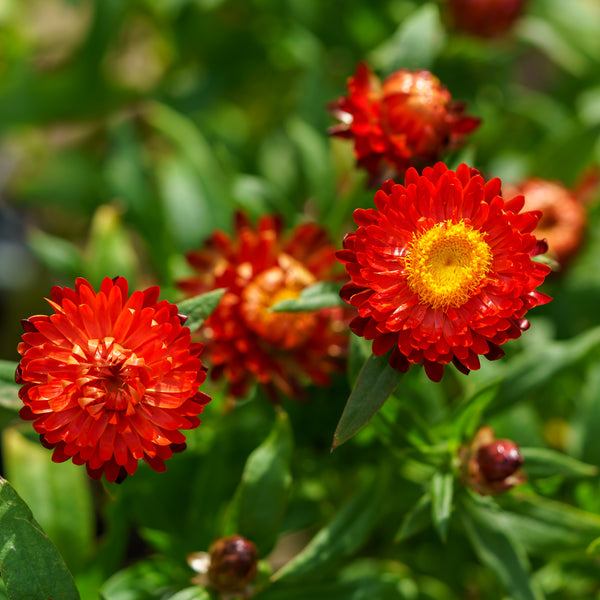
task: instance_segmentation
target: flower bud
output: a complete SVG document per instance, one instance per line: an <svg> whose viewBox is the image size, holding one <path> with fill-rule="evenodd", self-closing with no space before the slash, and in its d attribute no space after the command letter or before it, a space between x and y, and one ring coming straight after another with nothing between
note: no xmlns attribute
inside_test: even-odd
<svg viewBox="0 0 600 600"><path fill-rule="evenodd" d="M255 577L257 572L258 552L255 544L238 535L232 535L217 540L212 543L209 549L210 563L208 569L208 579L211 586L221 593L241 592L250 584Z"/></svg>
<svg viewBox="0 0 600 600"><path fill-rule="evenodd" d="M461 461L462 481L481 495L498 495L525 481L526 477L521 468L524 460L517 446L513 441L505 439L496 439L492 428L486 426L480 428L470 444L459 449L459 457Z"/></svg>
<svg viewBox="0 0 600 600"><path fill-rule="evenodd" d="M522 13L526 0L448 0L448 6L452 22L456 28L476 36L486 38L501 36L509 30Z"/></svg>
<svg viewBox="0 0 600 600"><path fill-rule="evenodd" d="M504 480L510 476L522 466L524 460L519 451L518 447L510 440L501 439L480 448L477 453L477 460L482 476L489 482L495 482Z"/></svg>

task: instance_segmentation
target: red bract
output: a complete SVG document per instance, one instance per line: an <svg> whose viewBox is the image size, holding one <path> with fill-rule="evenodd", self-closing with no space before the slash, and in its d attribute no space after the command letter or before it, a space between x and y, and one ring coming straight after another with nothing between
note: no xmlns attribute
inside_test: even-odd
<svg viewBox="0 0 600 600"><path fill-rule="evenodd" d="M77 278L74 289L53 287L49 302L56 314L33 316L23 322L25 332L17 349L22 356L16 375L17 382L23 384L19 394L25 405L20 412L21 418L32 421L43 445L54 450L52 459L57 463L72 459L75 464L85 464L90 476L97 480L104 474L108 481L115 481L135 472L140 458L160 473L165 470L165 460L184 448L185 436L178 430L196 428L200 423L198 416L210 398L197 389L207 376L199 358L202 344L192 343L189 329L183 325L176 306L165 301L158 302L159 287L133 293L128 299L128 283L123 277L113 280L106 278L97 294L85 279Z"/></svg>
<svg viewBox="0 0 600 600"><path fill-rule="evenodd" d="M403 175L409 167L422 167L433 164L446 152L460 146L466 135L479 126L479 119L463 115L465 103L454 102L449 92L430 71L413 71L403 69L395 72L381 82L365 62L359 64L353 77L348 80L349 95L341 97L332 103L329 109L342 122L330 128L329 133L335 136L352 139L357 163L371 174L373 183L398 173Z"/></svg>
<svg viewBox="0 0 600 600"><path fill-rule="evenodd" d="M390 364L404 373L412 364L423 363L430 380L439 381L447 363L452 362L464 373L480 368L479 354L493 361L504 354L500 346L510 339L518 338L529 325L524 316L531 307L547 303L551 298L536 290L550 270L548 266L532 261L531 257L545 250L546 246L531 235L540 217L540 212L520 212L525 200L520 195L506 202L500 195L500 180L496 178L486 183L479 172L462 163L455 173L440 162L420 175L413 168L407 172L404 186L387 181L375 196L376 209L356 210L354 216L358 229L344 237L344 249L336 253L352 280L342 288L341 297L358 309L359 315L349 324L354 333L373 341L373 353L379 356L391 351Z"/></svg>
<svg viewBox="0 0 600 600"><path fill-rule="evenodd" d="M204 249L188 253L188 261L198 273L178 284L190 297L219 287L227 289L217 308L206 321L202 329L206 342L206 351L213 366L211 373L213 377L224 376L230 383L230 393L235 397L244 397L254 381L261 383L274 401L279 391L291 397L302 397L304 384L328 385L331 373L342 369L348 341L346 309L338 307L306 312L273 312L269 309L279 301L297 297L304 288L318 282L335 279L335 251L323 229L313 224L304 224L295 228L286 239L282 235L282 223L276 218L263 216L255 229L244 216L238 215L233 240L223 231L215 232Z"/></svg>
<svg viewBox="0 0 600 600"><path fill-rule="evenodd" d="M522 13L527 0L448 0L448 5L452 21L456 28L462 30L479 37L495 37L503 34L510 30L514 23Z"/></svg>

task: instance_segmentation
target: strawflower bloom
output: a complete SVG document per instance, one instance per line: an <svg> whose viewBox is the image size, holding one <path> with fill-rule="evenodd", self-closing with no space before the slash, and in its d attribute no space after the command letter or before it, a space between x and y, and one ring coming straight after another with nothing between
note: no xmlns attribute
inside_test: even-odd
<svg viewBox="0 0 600 600"><path fill-rule="evenodd" d="M343 249L336 254L352 280L341 289L341 298L358 309L358 316L349 324L353 332L373 341L372 350L378 356L391 352L389 363L403 373L413 364L423 363L429 379L440 381L445 365L451 362L464 373L480 368L479 354L492 361L504 355L500 346L510 339L518 338L529 325L524 318L529 308L549 302L550 297L536 290L550 270L549 266L530 260L547 248L531 234L540 218L540 212L520 212L524 202L522 195L507 201L500 196L501 181L496 178L486 183L478 171L462 163L455 172L439 163L423 170L422 176L413 168L407 172L404 186L387 180L375 196L376 209L357 209L353 215L359 229L346 235Z"/></svg>
<svg viewBox="0 0 600 600"><path fill-rule="evenodd" d="M286 237L282 235L282 222L276 218L264 215L254 228L243 214L237 214L233 239L222 231L215 232L203 249L190 252L186 258L197 273L178 284L187 295L192 296L219 288L227 289L218 306L202 326L206 347L211 364L211 376L217 378L224 376L230 383L230 394L235 398L245 397L254 382L259 382L272 400L278 401L279 391L290 397L301 399L306 382L324 386L329 384L331 374L343 368L348 341L347 325L349 312L343 306L304 312L274 312L269 309L281 300L296 298L306 287L318 282L340 279L334 272L336 265L335 250L323 228L311 223L299 225Z"/></svg>
<svg viewBox="0 0 600 600"><path fill-rule="evenodd" d="M478 430L470 444L461 447L458 452L461 468L461 477L463 484L467 485L481 495L500 495L515 486L524 483L527 479L526 475L521 468L525 461L517 445L512 440L504 439L497 439L493 429L488 426L483 426Z"/></svg>
<svg viewBox="0 0 600 600"><path fill-rule="evenodd" d="M489 38L500 36L508 32L523 12L527 0L448 0L448 7L451 19L456 28L478 37Z"/></svg>
<svg viewBox="0 0 600 600"><path fill-rule="evenodd" d="M581 183L572 190L557 181L551 181L533 177L527 179L516 186L506 189L507 193L525 195L525 210L542 210L542 216L535 230L535 235L547 239L549 256L555 259L564 268L578 251L583 241L587 221L586 198L597 189L598 182L591 179L588 183L584 177Z"/></svg>
<svg viewBox="0 0 600 600"><path fill-rule="evenodd" d="M105 278L97 294L85 279L77 278L74 289L53 287L49 303L56 314L33 316L23 321L24 333L18 350L22 357L15 378L22 385L19 395L24 404L19 416L31 421L44 446L53 449L52 461L61 462L71 459L76 464L85 465L90 476L98 480L103 474L108 481L117 481L135 472L140 458L159 473L165 470L164 461L185 448L185 436L178 430L196 428L200 423L198 416L210 398L198 389L207 376L199 358L203 345L191 342L191 335L175 305L158 299L159 288L155 286L128 296L128 282L121 277L112 280Z"/></svg>
<svg viewBox="0 0 600 600"><path fill-rule="evenodd" d="M476 129L480 121L477 117L463 115L466 104L454 101L446 87L430 71L401 69L391 74L382 83L366 63L361 62L347 84L349 93L330 104L329 109L341 122L329 129L329 134L353 140L354 151L358 166L366 169L371 175L371 183L381 182L386 178L398 174L403 175L409 167L421 168L435 163L444 153L455 149L462 144L466 135Z"/></svg>

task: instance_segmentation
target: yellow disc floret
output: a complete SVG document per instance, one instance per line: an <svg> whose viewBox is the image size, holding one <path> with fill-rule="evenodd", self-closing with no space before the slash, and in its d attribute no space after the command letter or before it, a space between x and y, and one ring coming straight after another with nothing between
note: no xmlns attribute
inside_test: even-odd
<svg viewBox="0 0 600 600"><path fill-rule="evenodd" d="M490 248L484 239L484 235L465 222L444 221L425 231L415 235L409 247L405 260L408 285L413 292L418 295L421 303L428 304L434 308L458 307L464 304L481 285L490 269L493 256Z"/></svg>

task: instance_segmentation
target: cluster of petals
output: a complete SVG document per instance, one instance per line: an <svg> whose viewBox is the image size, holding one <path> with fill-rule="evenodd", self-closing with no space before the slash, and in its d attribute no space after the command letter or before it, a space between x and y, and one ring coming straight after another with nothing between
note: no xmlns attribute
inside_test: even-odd
<svg viewBox="0 0 600 600"><path fill-rule="evenodd" d="M475 36L483 38L492 38L500 36L511 30L517 20L523 13L527 0L448 0L448 10L454 27Z"/></svg>
<svg viewBox="0 0 600 600"><path fill-rule="evenodd" d="M548 266L531 259L548 247L532 234L540 217L540 212L521 212L524 202L522 195L506 201L501 195L501 181L496 178L486 182L478 171L463 164L454 172L441 163L424 169L421 175L414 169L407 171L404 186L387 180L375 196L376 209L356 209L354 216L358 229L346 235L343 249L337 254L352 280L341 289L341 298L358 309L358 315L349 325L356 334L373 341L373 354L383 355L391 351L389 364L404 373L412 364L423 364L430 379L440 381L446 364L451 362L464 373L480 368L479 355L493 361L503 355L502 345L508 340L518 338L528 326L525 316L530 308L547 303L551 298L537 290L550 270Z"/></svg>
<svg viewBox="0 0 600 600"><path fill-rule="evenodd" d="M31 421L44 446L53 449L53 460L58 463L71 459L76 464L85 465L90 476L99 480L103 474L108 481L118 481L135 472L141 458L157 472L165 471L164 461L185 447L185 437L180 430L196 428L200 423L198 416L210 398L198 389L207 376L199 358L203 345L191 341L191 334L176 306L166 301L158 301L159 290L156 286L128 295L127 279L104 279L98 294L83 277L76 280L74 289L53 287L49 303L55 312L51 315L35 315L23 321L24 333L18 350L22 357L15 378L22 385L19 395L24 404L19 416Z"/></svg>
<svg viewBox="0 0 600 600"><path fill-rule="evenodd" d="M280 393L293 398L302 398L306 383L324 386L329 384L331 374L342 369L347 348L349 312L345 307L334 307L304 312L271 312L271 306L282 300L296 298L305 288L318 282L338 280L336 273L335 247L330 243L325 230L313 223L300 224L285 237L281 220L268 215L261 217L255 228L242 213L237 214L233 238L223 231L216 231L202 249L188 252L188 261L195 271L193 275L179 282L180 287L189 297L219 288L227 288L219 304L201 328L211 366L211 377L216 378L225 377L230 384L229 390L234 399L246 396L255 382L260 383L270 398L276 402Z"/></svg>
<svg viewBox="0 0 600 600"><path fill-rule="evenodd" d="M434 163L445 153L460 146L468 134L478 127L480 119L463 114L466 104L454 101L446 87L430 71L401 69L388 76L382 83L365 62L361 62L347 84L349 95L340 97L329 105L329 109L340 122L329 129L330 135L353 140L354 151L358 166L366 169L371 175L371 183L381 182L388 177L403 175L409 167L421 168Z"/></svg>

